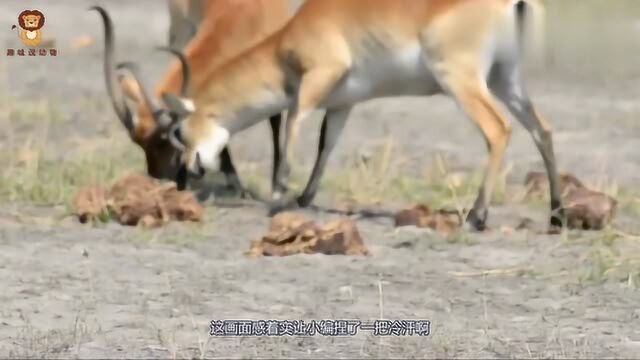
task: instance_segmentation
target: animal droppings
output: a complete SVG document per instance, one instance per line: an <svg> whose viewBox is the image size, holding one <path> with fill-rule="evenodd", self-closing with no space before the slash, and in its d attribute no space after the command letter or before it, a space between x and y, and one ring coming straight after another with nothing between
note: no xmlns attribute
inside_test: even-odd
<svg viewBox="0 0 640 360"><path fill-rule="evenodd" d="M617 201L612 197L602 193L585 188L577 188L570 191L563 198L563 205L567 219L567 226L571 229L596 230L601 230L612 221L616 211L617 205Z"/></svg>
<svg viewBox="0 0 640 360"><path fill-rule="evenodd" d="M547 196L549 189L547 173L534 171L535 172L529 172L525 177L525 186L527 189L527 197L532 198L538 197L539 198ZM560 193L564 195L573 189L578 188L585 188L584 184L574 175L569 173L561 173L559 176Z"/></svg>
<svg viewBox="0 0 640 360"><path fill-rule="evenodd" d="M434 211L427 206L420 203L412 208L399 211L395 216L395 227L414 226L421 228L429 228L434 230L439 233L446 235L454 232L461 227L463 223L463 219L457 211L440 209Z"/></svg>
<svg viewBox="0 0 640 360"><path fill-rule="evenodd" d="M89 186L79 190L73 200L73 205L76 215L81 223L85 223L106 218L113 219L123 225L132 226L155 227L160 226L172 221L202 221L204 210L191 192L179 192L173 182L165 183L140 175L129 175L116 182L108 189L101 186Z"/></svg>
<svg viewBox="0 0 640 360"><path fill-rule="evenodd" d="M561 198L566 217L567 226L569 229L598 230L602 229L611 222L615 214L617 206L617 200L606 194L587 188L576 176L563 172L560 176L560 184ZM525 185L528 189L528 196L544 196L548 191L548 181L546 173L540 172L529 172L525 178Z"/></svg>
<svg viewBox="0 0 640 360"><path fill-rule="evenodd" d="M248 255L253 257L264 256L288 256L298 254L311 254L318 253L328 255L334 255L367 256L369 252L364 244L355 224L352 220L346 218L333 221L321 226L306 219L302 215L291 213L282 213L273 217L270 228L269 233L259 239L252 242Z"/></svg>

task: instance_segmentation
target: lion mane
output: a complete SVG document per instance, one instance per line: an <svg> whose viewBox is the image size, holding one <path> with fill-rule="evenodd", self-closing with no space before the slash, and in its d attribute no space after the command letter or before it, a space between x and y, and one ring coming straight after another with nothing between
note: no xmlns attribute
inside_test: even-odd
<svg viewBox="0 0 640 360"><path fill-rule="evenodd" d="M18 31L19 38L24 44L28 46L35 47L39 45L41 41L41 31L40 29L44 26L45 20L43 13L37 10L24 10L19 14L18 19L18 23L20 27ZM34 20L37 19L37 24L33 25L28 22L35 22L27 20Z"/></svg>
<svg viewBox="0 0 640 360"><path fill-rule="evenodd" d="M23 29L28 31L32 31L39 30L43 27L45 22L45 18L42 12L38 10L24 10L19 14L18 19L19 26ZM39 16L39 22L37 26L38 27L33 28L26 25L24 18L30 15Z"/></svg>

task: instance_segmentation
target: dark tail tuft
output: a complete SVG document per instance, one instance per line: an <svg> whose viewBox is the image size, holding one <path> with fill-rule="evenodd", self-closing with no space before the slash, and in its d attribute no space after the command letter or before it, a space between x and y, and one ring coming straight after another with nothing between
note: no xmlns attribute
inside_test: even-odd
<svg viewBox="0 0 640 360"><path fill-rule="evenodd" d="M13 30L17 28L18 27L14 24L13 26L12 24L11 30Z"/></svg>
<svg viewBox="0 0 640 360"><path fill-rule="evenodd" d="M516 5L516 18L517 26L519 41L520 46L523 46L524 37L525 29L525 25L527 13L527 5L525 1L519 1Z"/></svg>

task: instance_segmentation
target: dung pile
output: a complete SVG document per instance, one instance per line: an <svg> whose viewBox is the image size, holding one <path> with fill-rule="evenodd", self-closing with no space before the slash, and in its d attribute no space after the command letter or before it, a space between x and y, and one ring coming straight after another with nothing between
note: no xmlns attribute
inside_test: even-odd
<svg viewBox="0 0 640 360"><path fill-rule="evenodd" d="M603 193L589 189L579 180L573 175L565 173L560 175L560 183L562 202L565 212L567 220L567 226L572 229L595 230L600 230L610 223L614 216L617 206L617 201L612 197ZM525 178L525 185L528 189L528 196L545 196L548 192L548 182L546 174L542 172L529 172Z"/></svg>
<svg viewBox="0 0 640 360"><path fill-rule="evenodd" d="M327 255L368 255L369 253L353 221L349 219L341 219L320 225L306 219L302 215L291 213L281 213L273 217L269 231L266 235L252 242L248 255L253 256L287 256L297 254L308 254L319 253Z"/></svg>
<svg viewBox="0 0 640 360"><path fill-rule="evenodd" d="M546 196L549 192L548 187L548 178L545 172L529 172L525 177L525 186L527 189L527 197L532 198L538 198ZM567 173L559 173L559 181L560 191L563 195L576 188L584 188L584 185L575 175Z"/></svg>
<svg viewBox="0 0 640 360"><path fill-rule="evenodd" d="M202 221L204 209L190 192L179 192L174 182L164 183L145 176L133 174L125 177L115 183L109 188L101 186L91 186L80 189L76 194L73 200L74 211L80 222L84 223L107 217L113 218L121 224L131 226L141 225L147 227L154 227L163 225L171 221Z"/></svg>
<svg viewBox="0 0 640 360"><path fill-rule="evenodd" d="M463 219L457 211L441 209L433 210L427 206L420 203L412 208L399 211L395 216L395 227L414 226L421 228L430 228L442 234L449 234L455 231L461 227L463 223Z"/></svg>

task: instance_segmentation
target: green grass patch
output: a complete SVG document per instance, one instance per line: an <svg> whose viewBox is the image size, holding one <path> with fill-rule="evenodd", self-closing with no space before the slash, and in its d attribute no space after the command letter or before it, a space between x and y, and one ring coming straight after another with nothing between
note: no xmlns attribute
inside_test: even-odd
<svg viewBox="0 0 640 360"><path fill-rule="evenodd" d="M33 150L29 160L8 166L3 166L4 170L0 176L0 198L6 201L17 202L28 202L38 205L68 205L73 195L80 187L95 184L109 184L119 177L129 172L136 171L144 171L144 160L141 153L132 151L107 154L90 154L80 158L60 161L47 158L43 151ZM3 162L8 163L7 158Z"/></svg>
<svg viewBox="0 0 640 360"><path fill-rule="evenodd" d="M638 288L640 277L640 250L638 243L640 239L636 236L624 233L610 227L601 232L587 235L581 232L576 232L576 236L568 243L575 244L583 243L587 245L586 249L581 258L581 265L577 272L578 283L585 285L599 285L608 282L621 283L634 290Z"/></svg>

